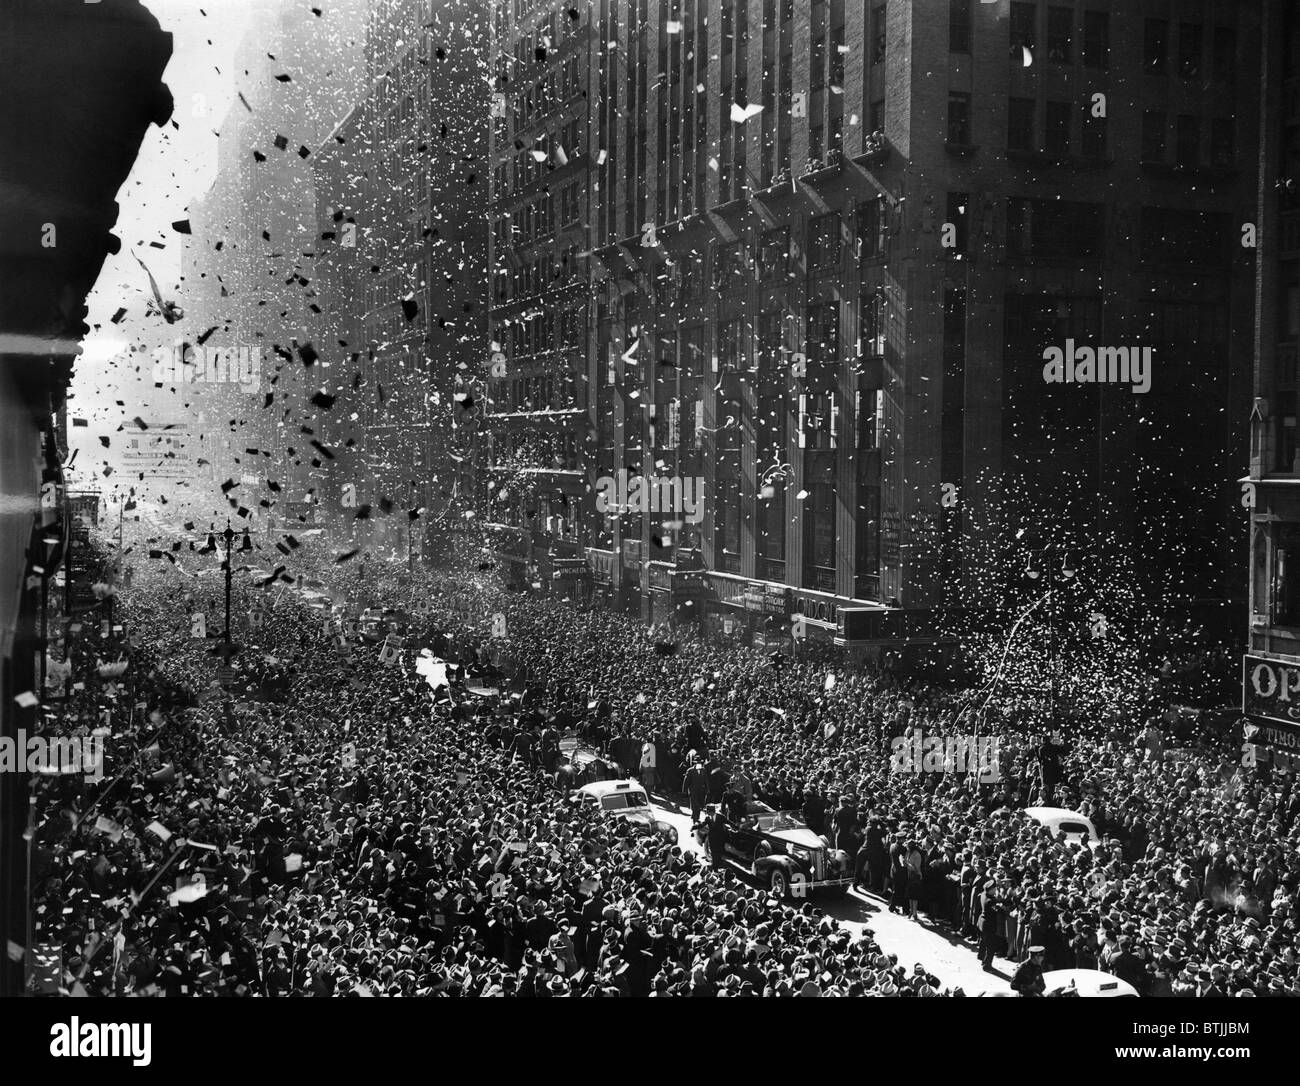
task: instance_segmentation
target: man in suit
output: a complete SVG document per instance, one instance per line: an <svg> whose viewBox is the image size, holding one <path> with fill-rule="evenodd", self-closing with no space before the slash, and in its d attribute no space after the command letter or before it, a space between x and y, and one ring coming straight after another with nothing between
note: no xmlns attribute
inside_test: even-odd
<svg viewBox="0 0 1300 1086"><path fill-rule="evenodd" d="M985 884L984 890L980 896L980 959L983 970L991 972L998 940L1001 936L1004 911L1000 893L994 880L990 879Z"/></svg>
<svg viewBox="0 0 1300 1086"><path fill-rule="evenodd" d="M708 789L708 777L698 753L690 768L685 775L683 783L690 805L693 822L700 822L700 814L706 800Z"/></svg>

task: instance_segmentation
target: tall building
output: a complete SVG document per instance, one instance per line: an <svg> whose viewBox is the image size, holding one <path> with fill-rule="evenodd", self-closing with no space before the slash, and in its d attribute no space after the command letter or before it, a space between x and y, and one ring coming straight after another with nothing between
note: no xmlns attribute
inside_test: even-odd
<svg viewBox="0 0 1300 1086"><path fill-rule="evenodd" d="M316 277L316 209L310 157L357 97L363 85L367 0L348 0L327 7L319 18L303 7L267 2L256 5L236 55L237 95L222 121L217 174L211 189L191 207L191 230L183 259L186 319L179 337L198 351L225 352L258 358L257 387L235 382L196 382L192 408L205 414L203 441L213 504L232 500L261 526L297 526L317 520L317 476L329 459L315 443L313 395L329 380L336 355L320 349L322 309Z"/></svg>
<svg viewBox="0 0 1300 1086"><path fill-rule="evenodd" d="M64 465L68 464L67 409L70 379L88 329L86 299L109 253L118 251L116 195L125 184L150 125L164 126L173 111L172 95L161 79L172 52L172 39L140 0L109 0L94 6L71 0L11 0L0 11L0 239L0 491L5 497L0 506L0 741L21 750L23 736L46 732L52 710L43 681L57 640L66 659L90 649L88 637L73 648L74 626L63 624L55 573L68 575L67 552L74 535L72 516L85 502L67 495ZM0 962L0 997L21 995L35 956L31 881L38 842L35 777L8 767L0 776L0 936L9 951Z"/></svg>
<svg viewBox="0 0 1300 1086"><path fill-rule="evenodd" d="M484 426L489 444L477 497L508 579L517 582L587 571L586 549L597 542L589 508L599 400L595 392L594 289L588 269L600 194L596 189L602 143L597 134L597 90L605 52L589 6L492 4L492 92L490 137L489 332L484 369L489 385Z"/></svg>
<svg viewBox="0 0 1300 1086"><path fill-rule="evenodd" d="M1119 561L1135 566L1143 607L1169 597L1234 595L1234 480L1245 457L1254 302L1240 226L1255 214L1260 5L942 0L604 0L578 5L495 3L492 41L504 114L493 121L492 339L501 343L507 369L490 402L498 472L539 483L492 489L502 553L537 569L541 557L586 551L592 577L657 618L706 587L693 612L758 635L785 629L792 611L812 637L834 636L845 608L867 613L846 641L935 635L955 609L1002 604L1002 587L1031 550L1067 550L1095 581Z"/></svg>
<svg viewBox="0 0 1300 1086"><path fill-rule="evenodd" d="M1300 714L1294 708L1300 683L1300 449L1296 437L1296 363L1300 340L1300 141L1300 5L1293 0L1270 0L1265 4L1264 45L1259 85L1263 124L1261 130L1258 215L1252 221L1258 242L1255 398L1251 415L1250 470L1241 483L1242 503L1250 519L1249 571L1250 623L1247 653L1243 662L1243 707L1248 720L1247 739L1255 744L1260 762L1278 762L1277 753L1300 754Z"/></svg>
<svg viewBox="0 0 1300 1086"><path fill-rule="evenodd" d="M354 418L345 423L337 407L327 425L344 426L354 444L336 452L329 497L353 538L390 553L418 553L449 525L464 523L471 456L486 346L486 82L481 43L487 22L480 5L468 0L380 0L370 7L366 38L366 82L349 113L313 156L318 236L317 249L329 350L342 360L335 386Z"/></svg>

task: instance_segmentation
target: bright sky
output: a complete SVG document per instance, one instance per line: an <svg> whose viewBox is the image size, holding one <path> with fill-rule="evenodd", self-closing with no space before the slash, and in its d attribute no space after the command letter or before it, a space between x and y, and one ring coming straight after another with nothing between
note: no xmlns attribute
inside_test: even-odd
<svg viewBox="0 0 1300 1086"><path fill-rule="evenodd" d="M177 299L183 244L171 223L188 217L188 203L208 190L216 175L220 125L236 93L234 62L235 52L255 10L265 4L300 3L304 0L143 0L173 39L173 53L163 78L174 98L173 118L163 127L149 126L133 171L117 196L120 211L115 232L122 241L122 252L107 257L99 279L88 299L90 332L77 365L69 413L90 420L90 428L69 430L71 443L83 446L76 468L96 465L97 434L115 431L118 424L140 412L130 409L132 399L152 390L147 359L141 358L145 384L123 379L136 376L107 364L145 330L157 337L160 317L145 317L145 303L150 294L147 277L130 253L134 250L152 271L165 298ZM117 326L110 320L120 306L129 313ZM310 0L314 6L328 6L329 0ZM153 240L165 244L163 249L148 247ZM117 399L126 401L127 409L116 406Z"/></svg>

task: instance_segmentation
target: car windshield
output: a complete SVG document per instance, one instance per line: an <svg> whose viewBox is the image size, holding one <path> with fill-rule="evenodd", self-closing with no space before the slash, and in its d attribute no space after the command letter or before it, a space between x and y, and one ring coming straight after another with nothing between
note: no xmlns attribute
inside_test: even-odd
<svg viewBox="0 0 1300 1086"><path fill-rule="evenodd" d="M605 810L619 810L629 808L640 808L648 806L646 796L639 792L629 792L607 795L602 798L602 805Z"/></svg>
<svg viewBox="0 0 1300 1086"><path fill-rule="evenodd" d="M1087 825L1083 823L1070 821L1063 821L1058 824L1059 831L1063 834L1080 834L1085 841L1089 837L1089 833Z"/></svg>

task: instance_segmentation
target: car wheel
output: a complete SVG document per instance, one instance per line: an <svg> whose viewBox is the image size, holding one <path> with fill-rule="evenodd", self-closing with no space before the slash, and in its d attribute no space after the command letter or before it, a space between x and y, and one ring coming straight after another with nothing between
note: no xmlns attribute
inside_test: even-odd
<svg viewBox="0 0 1300 1086"><path fill-rule="evenodd" d="M783 869L778 868L771 871L770 882L771 894L780 901L784 901L788 893L788 889L789 885L787 876Z"/></svg>

